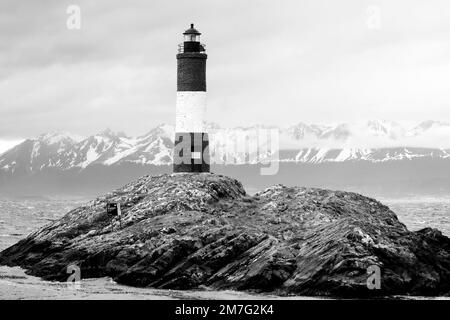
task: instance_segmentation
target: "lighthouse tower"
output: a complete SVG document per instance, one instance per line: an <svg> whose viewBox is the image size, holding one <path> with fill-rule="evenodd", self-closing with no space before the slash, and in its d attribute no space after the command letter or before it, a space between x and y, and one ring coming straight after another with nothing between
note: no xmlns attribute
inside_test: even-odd
<svg viewBox="0 0 450 320"><path fill-rule="evenodd" d="M177 86L176 117L173 172L209 172L210 168L209 157L209 143L205 125L206 103L206 62L207 56L205 52L205 46L199 42L201 33L191 24L190 28L184 32L184 42L179 45L178 54L176 55L177 61Z"/></svg>

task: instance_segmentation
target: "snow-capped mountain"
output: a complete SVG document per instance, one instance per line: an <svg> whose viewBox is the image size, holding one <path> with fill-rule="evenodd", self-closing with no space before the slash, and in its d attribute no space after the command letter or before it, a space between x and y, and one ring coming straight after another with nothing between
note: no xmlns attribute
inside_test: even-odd
<svg viewBox="0 0 450 320"><path fill-rule="evenodd" d="M54 168L65 170L76 168L81 170L93 165L111 165L125 162L147 164L167 164L171 162L172 136L173 129L169 126L162 125L139 137L129 137L120 132L116 133L108 129L84 139L65 133L57 133L41 135L34 139L29 139L0 155L0 170L14 172L18 170L25 172L35 172L47 168Z"/></svg>
<svg viewBox="0 0 450 320"><path fill-rule="evenodd" d="M343 123L335 125L320 125L301 123L285 128L278 128L266 126L257 126L242 128L224 129L215 124L209 124L211 152L216 156L216 161L227 156L229 163L240 164L246 163L249 151L238 153L236 146L243 141L251 141L257 139L258 135L266 130L274 130L279 134L279 162L306 163L315 164L329 162L363 161L376 162L407 160L422 158L450 159L450 124L436 121L425 121L415 126L408 128L391 121L372 120L358 123ZM97 134L84 138L65 133L52 133L39 136L33 139L29 139L0 155L0 170L11 174L39 172L44 169L81 170L97 165L108 166L125 164L144 165L171 165L174 130L172 125L160 125L144 135L132 138L123 133L117 133L108 129Z"/></svg>
<svg viewBox="0 0 450 320"><path fill-rule="evenodd" d="M281 130L280 144L282 145L281 150L296 150L299 151L283 157L280 161L291 161L305 163L312 163L358 161L383 162L390 161L432 158L441 159L450 159L450 124L436 121L425 121L409 128L392 121L376 120L371 120L366 122L354 123L345 123L332 126L326 126L308 125L301 123L290 128L286 131ZM288 140L295 137L295 141Z"/></svg>

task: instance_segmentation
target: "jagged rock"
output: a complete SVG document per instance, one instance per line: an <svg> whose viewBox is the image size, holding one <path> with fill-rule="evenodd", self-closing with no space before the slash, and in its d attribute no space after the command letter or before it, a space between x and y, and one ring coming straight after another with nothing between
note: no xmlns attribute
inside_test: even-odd
<svg viewBox="0 0 450 320"><path fill-rule="evenodd" d="M66 281L67 266L73 264L80 266L82 278L110 276L120 283L129 285L171 289L211 288L218 289L253 290L280 294L341 296L342 297L402 294L419 295L447 295L450 291L450 239L442 235L440 231L428 228L415 232L409 232L389 208L377 201L355 193L298 187L273 186L252 196L247 195L241 184L236 180L219 175L202 173L146 176L68 213L62 218L31 234L25 239L0 253L0 263L12 266L18 265L27 269L29 273L50 280ZM367 286L368 268L373 265L381 267L381 290L371 290ZM122 205L122 222L119 217L106 213L105 206L108 201L120 201Z"/></svg>

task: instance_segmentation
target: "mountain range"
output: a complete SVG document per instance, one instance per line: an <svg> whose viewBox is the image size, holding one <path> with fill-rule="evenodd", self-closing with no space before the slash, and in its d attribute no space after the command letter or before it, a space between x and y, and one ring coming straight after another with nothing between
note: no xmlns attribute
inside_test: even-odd
<svg viewBox="0 0 450 320"><path fill-rule="evenodd" d="M250 151L237 152L238 141L250 141L262 133L276 132L279 152L278 159L281 167L289 166L291 173L306 167L313 171L325 166L332 166L334 171L357 166L397 166L404 163L406 168L415 163L420 163L420 168L425 165L425 171L430 171L429 165L435 168L437 162L444 167L450 165L450 124L442 122L430 120L408 127L392 121L372 120L355 123L341 123L334 125L322 125L301 123L285 128L266 126L239 127L230 129L222 128L216 124L208 124L212 157L216 162L216 171L228 173L237 172L246 173L241 169L259 165L267 158L267 154L260 151L257 157L249 158ZM18 190L34 188L45 189L56 183L59 187L64 184L70 184L81 188L97 190L96 186L99 181L107 180L105 187L113 180L117 183L127 182L129 177L134 178L133 174L169 172L172 159L174 129L172 125L162 124L152 129L146 134L136 137L131 137L122 132L114 132L108 129L88 137L82 137L66 133L55 132L43 134L35 138L28 139L0 155L0 193L9 190L12 194ZM309 183L313 185L322 180L312 177ZM267 181L280 182L277 177L266 177ZM75 182L82 177L82 187ZM269 144L275 140L267 140L265 148ZM411 170L418 170L413 166Z"/></svg>

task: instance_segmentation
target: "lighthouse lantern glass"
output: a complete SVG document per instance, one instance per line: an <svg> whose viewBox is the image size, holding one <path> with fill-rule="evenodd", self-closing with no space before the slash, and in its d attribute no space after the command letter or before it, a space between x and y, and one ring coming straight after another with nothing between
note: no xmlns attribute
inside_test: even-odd
<svg viewBox="0 0 450 320"><path fill-rule="evenodd" d="M192 34L187 34L183 37L185 37L184 41L189 42L199 42L200 40L200 35Z"/></svg>

